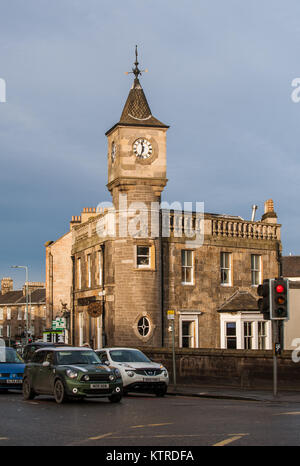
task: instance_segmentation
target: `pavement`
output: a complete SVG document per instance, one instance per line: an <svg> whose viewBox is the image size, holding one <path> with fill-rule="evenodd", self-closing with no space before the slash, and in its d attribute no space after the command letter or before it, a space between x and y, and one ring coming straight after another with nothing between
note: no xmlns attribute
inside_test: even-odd
<svg viewBox="0 0 300 466"><path fill-rule="evenodd" d="M169 384L167 395L203 397L205 398L228 399L250 401L273 402L283 402L300 403L300 386L299 391L283 390L278 389L276 395L273 394L273 389L267 390L241 389L233 387L227 387L211 386L203 384L199 385L188 385L176 384L176 386Z"/></svg>

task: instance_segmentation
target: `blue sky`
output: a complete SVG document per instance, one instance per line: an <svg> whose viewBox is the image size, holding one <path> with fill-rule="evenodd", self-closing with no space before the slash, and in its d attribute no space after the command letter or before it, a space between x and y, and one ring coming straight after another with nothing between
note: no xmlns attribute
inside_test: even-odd
<svg viewBox="0 0 300 466"><path fill-rule="evenodd" d="M291 100L292 80L300 76L300 5L298 1L256 0L245 2L238 0L132 0L109 2L102 0L1 0L0 78L5 79L7 88L7 103L0 103L0 199L1 217L0 276L13 276L17 287L24 279L22 272L9 269L11 264L30 265L30 280L41 281L45 278L44 242L56 239L67 231L71 216L80 214L82 208L111 200L106 187L107 175L105 131L118 121L133 79L123 73L131 69L134 59L134 46L138 44L141 67L149 69L141 81L154 117L171 126L168 132L168 184L164 194L164 201L205 201L205 211L238 215L250 220L252 203L259 206L257 216L262 216L265 199L273 198L279 222L283 224L282 233L284 254L300 254L299 234L300 174L300 105Z"/></svg>

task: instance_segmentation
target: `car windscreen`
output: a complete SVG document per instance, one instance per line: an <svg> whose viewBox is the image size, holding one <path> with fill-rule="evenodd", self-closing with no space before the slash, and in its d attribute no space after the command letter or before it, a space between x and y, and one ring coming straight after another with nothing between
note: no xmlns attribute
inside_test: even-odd
<svg viewBox="0 0 300 466"><path fill-rule="evenodd" d="M79 351L81 350L72 351L72 350L57 351L56 356L57 364L60 365L84 364L101 364L100 360L96 353L92 349L91 351L85 350Z"/></svg>
<svg viewBox="0 0 300 466"><path fill-rule="evenodd" d="M149 358L140 351L138 350L110 350L110 356L113 361L118 362L138 362L147 363L151 362Z"/></svg>
<svg viewBox="0 0 300 466"><path fill-rule="evenodd" d="M20 355L19 355L15 349L11 348L1 347L0 350L0 364L3 363L19 364L23 364L24 362Z"/></svg>

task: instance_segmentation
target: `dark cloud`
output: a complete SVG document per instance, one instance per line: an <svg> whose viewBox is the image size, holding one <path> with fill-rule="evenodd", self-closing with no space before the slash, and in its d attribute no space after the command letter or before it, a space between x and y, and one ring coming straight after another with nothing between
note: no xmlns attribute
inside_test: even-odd
<svg viewBox="0 0 300 466"><path fill-rule="evenodd" d="M163 198L170 201L205 201L206 210L250 217L252 203L258 204L262 215L264 200L273 197L283 230L284 253L300 254L298 235L299 223L299 129L300 106L291 101L291 80L300 76L299 55L299 3L295 0L286 3L276 0L241 2L237 0L137 1L133 0L110 2L95 0L13 0L3 0L1 4L0 61L0 77L7 81L7 103L0 104L1 194L0 200L1 216L0 276L11 274L21 283L20 272L11 272L9 266L14 263L29 264L32 280L44 279L44 242L58 237L66 231L70 217L79 214L82 207L95 205L110 198L105 186L107 175L105 131L119 119L132 80L123 73L130 70L134 59L134 45L139 44L141 66L149 68L149 72L142 77L142 83L153 114L171 127L168 133L168 185Z"/></svg>

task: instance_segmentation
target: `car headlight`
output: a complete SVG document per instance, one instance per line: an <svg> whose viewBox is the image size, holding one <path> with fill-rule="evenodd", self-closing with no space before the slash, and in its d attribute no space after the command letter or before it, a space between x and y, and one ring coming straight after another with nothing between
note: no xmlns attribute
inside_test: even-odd
<svg viewBox="0 0 300 466"><path fill-rule="evenodd" d="M135 375L134 371L128 370L126 370L126 374L130 377L133 377Z"/></svg>
<svg viewBox="0 0 300 466"><path fill-rule="evenodd" d="M168 375L168 373L166 369L163 369L162 372L163 376L167 377Z"/></svg>
<svg viewBox="0 0 300 466"><path fill-rule="evenodd" d="M115 379L115 376L112 374L109 375L109 380L112 381L116 380Z"/></svg>
<svg viewBox="0 0 300 466"><path fill-rule="evenodd" d="M73 378L72 379L77 377L78 375L79 374L75 371L71 369L68 369L67 368L66 373L69 378Z"/></svg>
<svg viewBox="0 0 300 466"><path fill-rule="evenodd" d="M121 376L121 371L120 373L119 369L115 368L117 369L114 369L114 371L116 378L120 378Z"/></svg>
<svg viewBox="0 0 300 466"><path fill-rule="evenodd" d="M88 381L89 381L90 378L89 375L84 375L83 380Z"/></svg>

